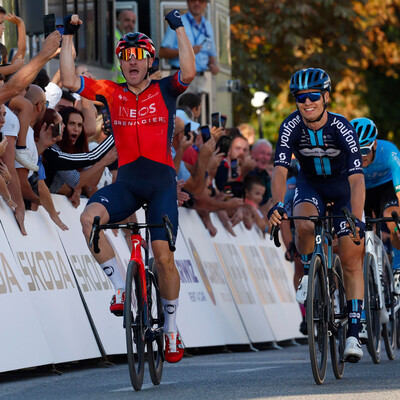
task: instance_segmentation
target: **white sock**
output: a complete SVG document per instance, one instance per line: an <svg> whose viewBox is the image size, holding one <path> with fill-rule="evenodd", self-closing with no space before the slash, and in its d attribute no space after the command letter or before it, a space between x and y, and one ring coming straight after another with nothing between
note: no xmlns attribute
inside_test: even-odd
<svg viewBox="0 0 400 400"><path fill-rule="evenodd" d="M116 290L120 289L124 290L125 288L125 281L123 280L119 270L117 261L115 257L101 264L100 265L103 270L112 283L115 289Z"/></svg>
<svg viewBox="0 0 400 400"><path fill-rule="evenodd" d="M164 332L166 333L173 332L177 332L176 318L177 312L178 303L178 299L172 300L167 300L163 298L161 298L161 300L164 312L165 319L164 326Z"/></svg>

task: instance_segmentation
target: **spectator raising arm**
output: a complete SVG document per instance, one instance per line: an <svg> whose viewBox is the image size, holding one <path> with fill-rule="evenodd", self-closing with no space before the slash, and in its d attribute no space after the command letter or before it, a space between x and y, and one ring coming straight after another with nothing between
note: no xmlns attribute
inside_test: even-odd
<svg viewBox="0 0 400 400"><path fill-rule="evenodd" d="M61 36L58 31L54 31L44 41L41 51L21 69L4 85L0 89L0 103L4 103L13 97L17 95L32 82L40 70L50 59L59 46Z"/></svg>
<svg viewBox="0 0 400 400"><path fill-rule="evenodd" d="M73 52L73 32L65 31L63 37L63 39L60 56L60 65L61 79L63 86L76 93L80 88L81 84L81 80L76 74L75 69L75 65L74 60L72 56ZM72 15L68 24L70 26L75 26L77 30L82 23L77 14Z"/></svg>
<svg viewBox="0 0 400 400"><path fill-rule="evenodd" d="M26 30L24 21L19 17L14 14L9 13L6 17L6 20L11 22L17 26L18 36L17 51L13 58L8 60L10 64L11 63L16 60L21 60L25 58L26 50Z"/></svg>

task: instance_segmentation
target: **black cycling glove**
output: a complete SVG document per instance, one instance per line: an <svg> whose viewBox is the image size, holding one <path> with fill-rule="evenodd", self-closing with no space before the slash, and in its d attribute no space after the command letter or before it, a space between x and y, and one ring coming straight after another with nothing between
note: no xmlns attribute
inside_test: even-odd
<svg viewBox="0 0 400 400"><path fill-rule="evenodd" d="M181 21L181 16L179 10L175 9L174 9L165 16L165 18L169 25L172 30L176 30L178 28L183 26L182 19Z"/></svg>
<svg viewBox="0 0 400 400"><path fill-rule="evenodd" d="M71 19L72 15L67 15L64 19L64 35L73 35L77 32L81 25L79 24L75 25L71 24Z"/></svg>
<svg viewBox="0 0 400 400"><path fill-rule="evenodd" d="M270 219L272 215L275 210L278 210L279 214L282 216L285 214L287 214L287 211L282 202L278 202L269 210L268 215L268 219Z"/></svg>
<svg viewBox="0 0 400 400"><path fill-rule="evenodd" d="M358 219L357 219L355 223L356 227L357 227L359 228L359 232L358 232L360 239L363 239L365 235L365 223L362 221Z"/></svg>

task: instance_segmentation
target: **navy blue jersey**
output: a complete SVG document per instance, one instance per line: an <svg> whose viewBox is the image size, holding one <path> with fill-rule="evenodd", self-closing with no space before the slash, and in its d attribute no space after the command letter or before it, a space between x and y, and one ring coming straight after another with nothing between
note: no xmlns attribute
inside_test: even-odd
<svg viewBox="0 0 400 400"><path fill-rule="evenodd" d="M299 162L302 174L309 180L320 182L324 182L332 180L337 181L338 176L346 179L350 175L363 172L359 147L358 137L349 121L341 115L327 112L328 119L325 125L318 130L314 131L306 126L301 117L299 111L295 111L283 121L280 128L278 141L276 146L275 159L274 165L289 168L291 163L292 152Z"/></svg>

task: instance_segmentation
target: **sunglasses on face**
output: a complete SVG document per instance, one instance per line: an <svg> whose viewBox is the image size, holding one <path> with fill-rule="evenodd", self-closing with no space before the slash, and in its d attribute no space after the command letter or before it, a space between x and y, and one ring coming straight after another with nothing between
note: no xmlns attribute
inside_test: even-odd
<svg viewBox="0 0 400 400"><path fill-rule="evenodd" d="M322 92L311 92L307 93L297 94L294 95L296 103L305 103L306 99L308 98L311 102L315 102L319 100L321 98Z"/></svg>
<svg viewBox="0 0 400 400"><path fill-rule="evenodd" d="M129 48L123 49L119 54L119 58L124 61L128 61L130 60L132 56L137 60L141 60L145 58L149 58L151 56L149 52L146 50L141 48L131 47Z"/></svg>
<svg viewBox="0 0 400 400"><path fill-rule="evenodd" d="M367 146L360 148L361 155L364 157L368 155L372 150L374 143L373 141L369 146Z"/></svg>

